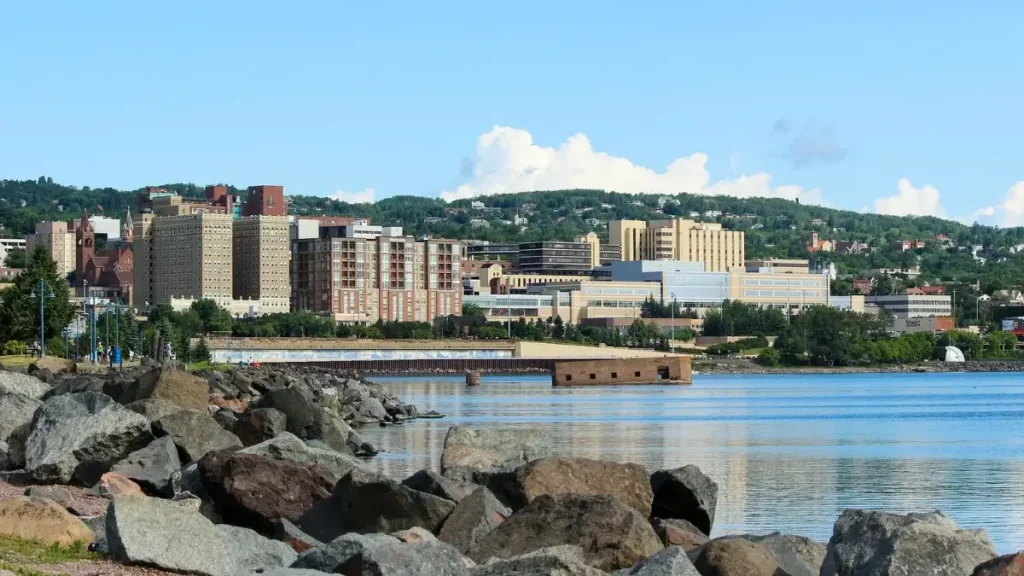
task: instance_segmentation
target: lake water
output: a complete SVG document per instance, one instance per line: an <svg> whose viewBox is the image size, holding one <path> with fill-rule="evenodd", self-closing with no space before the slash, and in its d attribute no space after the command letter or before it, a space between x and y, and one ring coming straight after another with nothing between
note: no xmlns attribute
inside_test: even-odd
<svg viewBox="0 0 1024 576"><path fill-rule="evenodd" d="M400 427L362 429L364 437L386 451L373 462L382 471L399 478L422 468L438 468L446 430L455 423L476 427L518 427L544 430L558 455L638 462L653 470L695 463L721 486L713 535L780 530L828 541L834 521L844 508L869 508L900 512L942 510L966 527L986 529L1002 554L1024 548L1024 376L1011 373L978 374L697 375L693 386L635 386L552 388L549 376L485 377L480 388L466 388L463 378L430 377L383 379L404 401L448 415L442 420L417 420Z"/></svg>

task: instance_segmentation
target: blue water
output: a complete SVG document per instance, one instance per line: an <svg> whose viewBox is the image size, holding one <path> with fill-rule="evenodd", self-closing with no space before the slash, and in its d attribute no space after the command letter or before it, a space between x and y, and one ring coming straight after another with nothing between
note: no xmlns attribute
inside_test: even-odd
<svg viewBox="0 0 1024 576"><path fill-rule="evenodd" d="M400 427L362 429L364 437L387 451L373 462L380 470L400 478L422 468L438 468L446 429L455 423L478 427L519 427L545 430L557 454L642 463L652 470L695 463L721 486L714 534L781 531L828 541L835 518L846 508L871 508L900 512L942 510L965 527L986 529L1001 553L1024 549L1024 376L1011 373L980 374L697 375L693 386L635 386L552 388L549 377L485 377L480 388L466 388L463 378L431 377L380 379L405 401L448 415L442 420L418 420Z"/></svg>

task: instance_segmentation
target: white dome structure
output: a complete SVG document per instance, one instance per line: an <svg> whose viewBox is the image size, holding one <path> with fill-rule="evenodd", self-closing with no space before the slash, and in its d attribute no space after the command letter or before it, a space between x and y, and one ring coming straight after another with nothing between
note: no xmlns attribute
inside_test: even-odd
<svg viewBox="0 0 1024 576"><path fill-rule="evenodd" d="M965 361L964 353L957 347L953 346L945 346L945 362L956 362L961 363Z"/></svg>

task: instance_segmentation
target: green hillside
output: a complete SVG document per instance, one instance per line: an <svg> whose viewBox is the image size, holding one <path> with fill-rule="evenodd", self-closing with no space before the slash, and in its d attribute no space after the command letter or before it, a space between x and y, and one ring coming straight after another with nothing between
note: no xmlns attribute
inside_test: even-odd
<svg viewBox="0 0 1024 576"><path fill-rule="evenodd" d="M978 225L971 226L931 217L897 217L833 209L776 199L695 196L686 194L671 196L625 194L592 190L564 190L490 196L477 199L487 205L485 210L471 208L471 199L447 203L439 199L410 196L393 197L370 204L353 205L315 196L289 196L291 213L305 215L342 215L368 217L376 224L403 226L408 233L499 242L548 239L569 239L592 230L607 239L607 221L621 218L645 220L699 215L696 219L719 221L726 227L747 232L747 257L808 257L806 246L812 230L829 240L865 242L871 249L861 255L819 254L810 256L818 263L832 261L839 267L841 278L864 277L874 269L920 265L923 276L904 285L979 281L984 291L1016 287L1024 283L1024 228L1005 229ZM0 180L0 226L4 235L23 235L31 231L35 222L48 219L70 219L78 216L82 209L117 216L134 207L141 190L121 191L113 189L64 186L44 177L34 181ZM891 243L906 239L926 239L925 248L904 252L897 250ZM185 196L202 196L202 187L190 184L164 184ZM953 246L943 247L933 239L937 233L948 236ZM527 219L525 226L512 223L517 215ZM706 217L709 211L720 212L722 216ZM842 281L835 286L841 294L845 289Z"/></svg>

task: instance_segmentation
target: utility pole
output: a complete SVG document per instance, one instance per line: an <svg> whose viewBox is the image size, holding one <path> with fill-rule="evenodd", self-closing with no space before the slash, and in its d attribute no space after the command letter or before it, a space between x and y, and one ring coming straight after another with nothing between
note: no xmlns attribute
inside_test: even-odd
<svg viewBox="0 0 1024 576"><path fill-rule="evenodd" d="M40 279L39 284L39 291L38 295L39 299L40 315L40 358L45 357L45 302L47 298L55 298L52 290L48 290L45 280ZM37 293L33 290L30 294L30 298L35 298Z"/></svg>
<svg viewBox="0 0 1024 576"><path fill-rule="evenodd" d="M506 294L507 308L507 321L508 339L511 339L511 294L510 292Z"/></svg>

